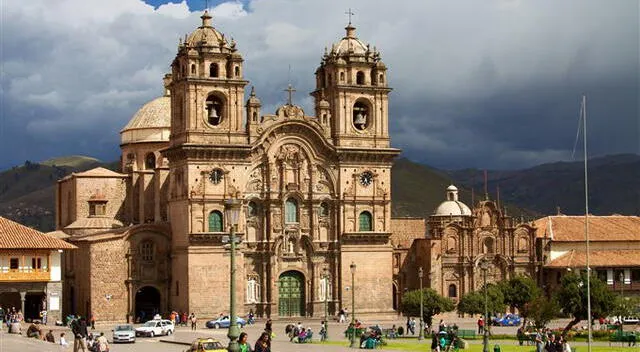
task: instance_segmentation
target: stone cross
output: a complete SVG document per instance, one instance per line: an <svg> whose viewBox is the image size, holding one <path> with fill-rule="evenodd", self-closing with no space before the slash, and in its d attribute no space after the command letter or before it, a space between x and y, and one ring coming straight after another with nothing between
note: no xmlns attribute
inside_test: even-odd
<svg viewBox="0 0 640 352"><path fill-rule="evenodd" d="M283 90L286 92L288 92L288 105L293 105L292 102L292 98L293 92L295 92L297 91L293 88L292 88L291 84L289 84L287 89Z"/></svg>
<svg viewBox="0 0 640 352"><path fill-rule="evenodd" d="M344 13L348 15L349 23L350 26L351 24L351 19L352 15L356 15L352 11L350 7L347 12Z"/></svg>

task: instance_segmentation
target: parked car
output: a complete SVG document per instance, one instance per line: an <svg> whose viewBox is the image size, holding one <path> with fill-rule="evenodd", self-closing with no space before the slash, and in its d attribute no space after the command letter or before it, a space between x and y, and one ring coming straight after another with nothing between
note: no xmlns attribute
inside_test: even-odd
<svg viewBox="0 0 640 352"><path fill-rule="evenodd" d="M627 317L622 317L622 322L625 324L639 324L640 322L640 317L636 316L631 316Z"/></svg>
<svg viewBox="0 0 640 352"><path fill-rule="evenodd" d="M224 316L215 320L211 320L206 322L206 327L208 328L212 328L216 329L221 328L228 328L230 323L230 319L229 316ZM239 317L235 317L237 318L236 322L240 328L242 328L246 325L246 321Z"/></svg>
<svg viewBox="0 0 640 352"><path fill-rule="evenodd" d="M502 316L503 317L493 319L493 323L494 325L503 326L519 326L521 323L521 319L519 315L515 314L506 314Z"/></svg>
<svg viewBox="0 0 640 352"><path fill-rule="evenodd" d="M112 330L113 334L113 339L112 337L114 343L123 342L135 342L136 332L133 326L128 324L123 325L118 325Z"/></svg>
<svg viewBox="0 0 640 352"><path fill-rule="evenodd" d="M153 319L146 322L143 326L136 328L136 336L143 336L152 337L162 335L171 335L175 330L174 323L169 320L157 320Z"/></svg>
<svg viewBox="0 0 640 352"><path fill-rule="evenodd" d="M217 340L212 338L198 338L192 343L190 348L184 351L187 352L226 352L227 348L223 344Z"/></svg>

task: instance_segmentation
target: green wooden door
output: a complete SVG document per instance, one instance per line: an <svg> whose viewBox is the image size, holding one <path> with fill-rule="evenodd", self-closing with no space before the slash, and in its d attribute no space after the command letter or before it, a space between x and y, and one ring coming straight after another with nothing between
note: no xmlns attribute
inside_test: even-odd
<svg viewBox="0 0 640 352"><path fill-rule="evenodd" d="M289 271L282 274L279 279L279 316L304 316L304 281L302 275L296 271Z"/></svg>

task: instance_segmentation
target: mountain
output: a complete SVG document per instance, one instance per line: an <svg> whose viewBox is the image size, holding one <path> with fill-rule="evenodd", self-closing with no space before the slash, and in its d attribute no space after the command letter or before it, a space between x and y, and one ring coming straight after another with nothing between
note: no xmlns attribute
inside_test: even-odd
<svg viewBox="0 0 640 352"><path fill-rule="evenodd" d="M501 200L522 206L541 214L556 214L559 206L561 214L574 215L584 214L584 161L576 162L560 162L545 164L522 170L496 171L487 171L488 189L491 197L497 197L497 188L499 188ZM619 214L624 215L640 215L640 155L628 154L622 154L593 158L588 162L589 203L590 213L597 215ZM484 171L475 169L449 171L445 173L464 186L476 190L476 194L484 194Z"/></svg>
<svg viewBox="0 0 640 352"><path fill-rule="evenodd" d="M556 213L557 205L564 214L582 214L584 210L583 199L583 162L559 162L540 165L529 169L502 171L488 171L488 190L492 199L497 198L496 189L500 188L500 203L507 206L508 214L515 217L523 216L528 219ZM0 215L44 231L54 230L55 181L67 175L100 166L118 171L119 162L104 163L92 158L80 156L71 156L53 159L38 163L27 161L21 166L0 172ZM435 169L400 157L393 165L392 191L392 216L428 217L445 198L445 188L452 183L457 185L460 191L460 200L471 206L473 197L477 201L484 196L483 170L473 169L447 171ZM640 156L625 154L592 159L589 164L590 212L597 215L615 214L640 215Z"/></svg>

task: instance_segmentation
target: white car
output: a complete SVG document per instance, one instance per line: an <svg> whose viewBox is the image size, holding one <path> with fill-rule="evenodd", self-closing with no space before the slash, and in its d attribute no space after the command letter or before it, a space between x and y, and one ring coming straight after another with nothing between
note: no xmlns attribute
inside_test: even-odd
<svg viewBox="0 0 640 352"><path fill-rule="evenodd" d="M162 335L170 335L175 332L175 327L173 323L169 320L155 320L155 319L146 322L143 326L136 328L136 336L145 336L152 337Z"/></svg>
<svg viewBox="0 0 640 352"><path fill-rule="evenodd" d="M114 328L113 333L113 343L124 342L135 342L136 332L133 326L128 324L118 325Z"/></svg>
<svg viewBox="0 0 640 352"><path fill-rule="evenodd" d="M640 322L640 318L635 316L632 316L628 317L622 317L622 322L625 324L639 324Z"/></svg>

